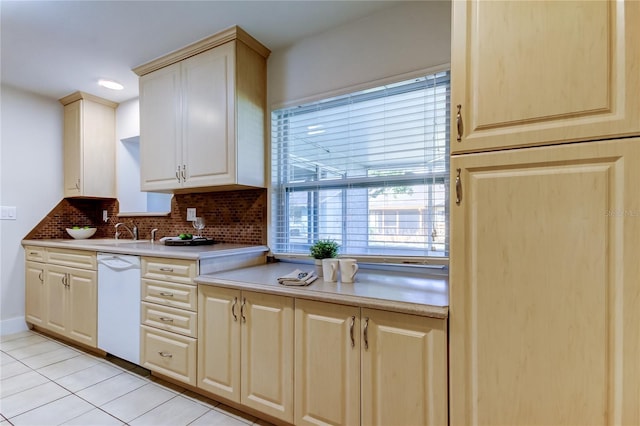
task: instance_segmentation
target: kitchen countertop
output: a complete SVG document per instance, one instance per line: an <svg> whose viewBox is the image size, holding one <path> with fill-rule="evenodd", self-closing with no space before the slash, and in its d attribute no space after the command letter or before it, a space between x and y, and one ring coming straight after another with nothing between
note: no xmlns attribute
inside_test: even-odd
<svg viewBox="0 0 640 426"><path fill-rule="evenodd" d="M279 285L277 278L298 269L305 271L313 270L314 266L310 264L281 262L198 276L195 280L198 284L210 285L283 295L292 297L373 308L439 318L448 318L448 277L430 273L426 270L419 272L391 271L376 269L367 269L361 264L354 283L329 283L320 278L309 285L304 287Z"/></svg>
<svg viewBox="0 0 640 426"><path fill-rule="evenodd" d="M148 240L140 240L136 241L124 239L119 240L111 239L86 239L82 240L62 239L49 239L45 240L23 240L22 245L47 247L113 253L170 258L193 260L203 260L234 255L261 252L267 252L269 248L263 245L256 246L227 243L219 243L211 245L191 246L167 246L160 242L153 243Z"/></svg>

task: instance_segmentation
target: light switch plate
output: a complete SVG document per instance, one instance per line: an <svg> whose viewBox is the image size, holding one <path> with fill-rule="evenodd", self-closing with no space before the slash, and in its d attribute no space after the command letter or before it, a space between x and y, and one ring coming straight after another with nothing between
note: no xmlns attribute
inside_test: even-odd
<svg viewBox="0 0 640 426"><path fill-rule="evenodd" d="M16 220L17 212L17 208L14 206L1 206L0 211L0 219L3 220Z"/></svg>
<svg viewBox="0 0 640 426"><path fill-rule="evenodd" d="M191 221L195 220L196 216L196 208L187 208L187 221Z"/></svg>

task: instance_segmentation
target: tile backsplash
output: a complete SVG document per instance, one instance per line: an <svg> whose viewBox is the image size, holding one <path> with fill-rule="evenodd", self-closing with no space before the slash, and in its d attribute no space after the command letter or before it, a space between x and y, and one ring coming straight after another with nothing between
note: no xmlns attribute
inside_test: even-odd
<svg viewBox="0 0 640 426"><path fill-rule="evenodd" d="M190 222L186 220L186 210L193 207L197 208L197 215L204 218L207 227L200 234L220 242L262 245L267 243L267 189L246 189L234 191L182 194L174 194L171 203L171 212L166 216L130 216L118 217L118 201L114 199L97 199L65 198L24 238L29 239L49 239L72 238L66 233L65 228L87 225L98 228L93 238L114 238L115 223L124 222L129 228L133 222L138 226L140 239L149 239L153 228L159 228L155 238L196 232ZM127 231L121 228L121 238L132 238ZM102 220L103 210L107 210L109 219L106 223Z"/></svg>

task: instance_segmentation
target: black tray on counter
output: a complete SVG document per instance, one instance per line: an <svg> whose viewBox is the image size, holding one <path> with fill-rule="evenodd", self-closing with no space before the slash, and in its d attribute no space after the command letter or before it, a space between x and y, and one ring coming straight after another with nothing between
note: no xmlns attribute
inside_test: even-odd
<svg viewBox="0 0 640 426"><path fill-rule="evenodd" d="M211 245L216 243L213 239L199 238L198 239L176 240L167 240L163 243L168 246L188 246Z"/></svg>

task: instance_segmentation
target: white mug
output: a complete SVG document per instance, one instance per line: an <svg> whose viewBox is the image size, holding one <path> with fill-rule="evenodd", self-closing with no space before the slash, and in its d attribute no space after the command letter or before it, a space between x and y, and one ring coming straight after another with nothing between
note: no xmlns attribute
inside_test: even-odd
<svg viewBox="0 0 640 426"><path fill-rule="evenodd" d="M359 268L358 267L356 259L341 258L339 261L340 267L341 281L345 283L350 283L354 282L356 274Z"/></svg>
<svg viewBox="0 0 640 426"><path fill-rule="evenodd" d="M329 258L327 259L322 259L322 263L323 277L325 282L337 282L338 271L339 263L338 259Z"/></svg>

